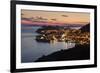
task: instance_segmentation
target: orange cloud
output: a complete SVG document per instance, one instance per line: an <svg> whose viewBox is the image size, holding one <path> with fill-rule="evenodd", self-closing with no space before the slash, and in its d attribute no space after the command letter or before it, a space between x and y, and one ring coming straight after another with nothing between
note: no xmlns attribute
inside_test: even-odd
<svg viewBox="0 0 100 73"><path fill-rule="evenodd" d="M33 22L31 21L25 20L21 20L21 24L33 24Z"/></svg>

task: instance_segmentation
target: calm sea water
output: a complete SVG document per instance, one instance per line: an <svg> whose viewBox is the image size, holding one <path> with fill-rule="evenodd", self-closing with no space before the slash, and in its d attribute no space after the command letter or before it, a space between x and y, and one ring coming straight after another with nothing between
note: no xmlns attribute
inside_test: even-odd
<svg viewBox="0 0 100 73"><path fill-rule="evenodd" d="M36 61L36 60L44 55L45 55L45 56L50 54L54 52L66 49L69 49L75 46L75 43L71 43L61 42L47 43L42 43L41 41L41 43L36 41L35 39L37 34L38 36L39 34L35 32L35 31L40 28L42 27L34 26L35 27L31 26L32 27L28 26L22 26L21 29L21 61L22 63L27 62L32 62Z"/></svg>

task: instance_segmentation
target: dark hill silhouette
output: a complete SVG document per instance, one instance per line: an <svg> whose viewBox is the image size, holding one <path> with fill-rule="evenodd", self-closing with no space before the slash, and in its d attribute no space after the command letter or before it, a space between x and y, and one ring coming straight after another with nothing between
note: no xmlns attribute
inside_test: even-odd
<svg viewBox="0 0 100 73"><path fill-rule="evenodd" d="M82 30L82 32L90 32L90 23L86 25L81 28L80 30Z"/></svg>
<svg viewBox="0 0 100 73"><path fill-rule="evenodd" d="M81 60L90 59L90 45L77 45L73 48L71 48L67 50L63 50L56 52L53 53L49 55L45 56L43 56L36 61L36 62L40 62L51 61L58 61L71 60Z"/></svg>

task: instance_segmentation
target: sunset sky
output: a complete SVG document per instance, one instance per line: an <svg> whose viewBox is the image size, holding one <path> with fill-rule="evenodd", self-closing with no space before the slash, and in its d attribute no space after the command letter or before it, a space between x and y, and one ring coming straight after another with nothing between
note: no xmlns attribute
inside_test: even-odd
<svg viewBox="0 0 100 73"><path fill-rule="evenodd" d="M90 14L89 13L85 13L81 12L82 13L78 12L63 12L49 11L41 11L37 10L39 11L35 10L21 10L21 24L42 24L40 25L44 24L48 25L52 25L56 24L54 25L58 24L56 25L69 24L80 24L84 25L89 23L90 21Z"/></svg>

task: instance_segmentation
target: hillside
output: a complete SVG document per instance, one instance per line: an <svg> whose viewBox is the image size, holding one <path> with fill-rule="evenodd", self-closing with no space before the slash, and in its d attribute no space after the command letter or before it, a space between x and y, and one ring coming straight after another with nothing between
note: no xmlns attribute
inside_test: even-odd
<svg viewBox="0 0 100 73"><path fill-rule="evenodd" d="M90 45L78 45L75 47L67 50L63 50L56 52L55 52L49 55L45 56L43 56L36 61L37 62L51 61L58 61L71 60L83 60L91 58L90 57Z"/></svg>
<svg viewBox="0 0 100 73"><path fill-rule="evenodd" d="M86 25L81 28L80 30L82 30L82 32L90 32L90 23Z"/></svg>

